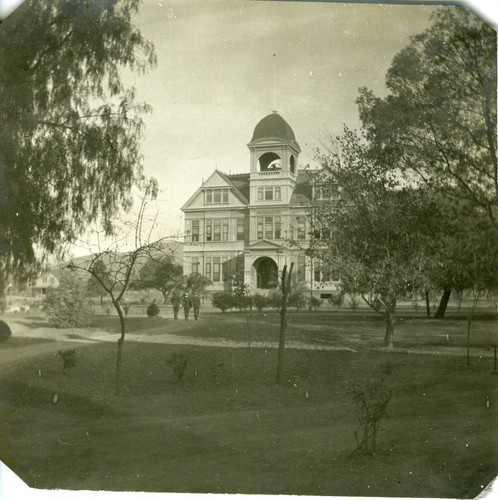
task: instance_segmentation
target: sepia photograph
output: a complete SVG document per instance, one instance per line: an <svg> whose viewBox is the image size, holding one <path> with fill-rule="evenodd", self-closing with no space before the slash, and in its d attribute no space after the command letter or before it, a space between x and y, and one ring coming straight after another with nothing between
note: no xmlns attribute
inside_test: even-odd
<svg viewBox="0 0 498 500"><path fill-rule="evenodd" d="M107 497L146 499L153 494L222 494L394 498L495 498L498 467L498 291L497 16L488 15L480 3L422 1L152 0L13 0L0 6L0 498ZM7 479L22 489L6 489Z"/></svg>

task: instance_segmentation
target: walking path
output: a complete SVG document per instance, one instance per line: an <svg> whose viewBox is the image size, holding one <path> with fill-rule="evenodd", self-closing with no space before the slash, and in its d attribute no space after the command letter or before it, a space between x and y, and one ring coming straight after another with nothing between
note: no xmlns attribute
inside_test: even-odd
<svg viewBox="0 0 498 500"><path fill-rule="evenodd" d="M217 338L203 338L187 335L194 322L172 321L168 325L127 333L125 337L126 341L176 345L187 345L232 348L243 348L248 346L248 339L240 340ZM117 342L120 333L88 328L81 328L59 329L51 327L40 327L34 328L25 320L10 319L9 324L13 332L13 337L43 339L59 343L80 343ZM312 343L294 340L286 340L286 349L360 352L379 351L385 348L364 343L358 343L353 347L345 345L336 345ZM466 356L466 349L461 347L438 345L413 348L392 348L389 352L416 354ZM251 340L251 347L272 349L278 347L278 342L273 340ZM493 356L492 350L478 347L472 347L472 356L489 357ZM34 352L41 348L42 344L38 344ZM167 332L173 328L175 333Z"/></svg>

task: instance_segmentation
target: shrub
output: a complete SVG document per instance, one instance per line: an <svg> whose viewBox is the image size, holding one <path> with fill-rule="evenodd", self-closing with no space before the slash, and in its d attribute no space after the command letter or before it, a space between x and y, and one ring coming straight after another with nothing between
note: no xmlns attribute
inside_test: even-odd
<svg viewBox="0 0 498 500"><path fill-rule="evenodd" d="M282 294L280 289L276 288L275 288L270 291L270 292L268 296L268 305L276 310L280 310L282 306Z"/></svg>
<svg viewBox="0 0 498 500"><path fill-rule="evenodd" d="M180 351L174 351L167 360L166 364L171 367L177 379L180 383L183 379L184 374L190 362L190 354L186 352Z"/></svg>
<svg viewBox="0 0 498 500"><path fill-rule="evenodd" d="M288 305L291 307L295 307L298 311L302 308L306 307L307 303L307 299L305 295L303 294L301 290L296 290L298 291L291 291L291 292L288 297Z"/></svg>
<svg viewBox="0 0 498 500"><path fill-rule="evenodd" d="M387 416L386 408L391 398L391 392L385 389L383 379L375 381L367 382L360 384L354 384L346 391L351 397L356 409L357 419L361 427L360 431L355 431L356 447L353 451L353 454L374 454L377 443L377 436L379 429L379 423L381 419Z"/></svg>
<svg viewBox="0 0 498 500"><path fill-rule="evenodd" d="M159 313L159 308L155 302L155 298L154 300L147 308L146 313L148 317L153 317L158 315Z"/></svg>
<svg viewBox="0 0 498 500"><path fill-rule="evenodd" d="M332 294L332 296L329 300L332 305L336 306L337 310L344 304L345 293L344 290L340 290L338 294Z"/></svg>
<svg viewBox="0 0 498 500"><path fill-rule="evenodd" d="M267 297L263 295L259 294L254 294L252 297L254 306L255 306L259 313L261 313L264 308L269 306L269 301Z"/></svg>
<svg viewBox="0 0 498 500"><path fill-rule="evenodd" d="M58 351L58 355L62 358L62 371L63 373L66 368L71 368L75 366L76 364L76 358L75 349L69 349L71 350Z"/></svg>
<svg viewBox="0 0 498 500"><path fill-rule="evenodd" d="M48 290L44 303L44 309L49 324L58 328L64 328L88 326L93 321L93 311L90 303L86 295L86 283L73 271L66 270L62 275L60 280L60 284L58 288Z"/></svg>
<svg viewBox="0 0 498 500"><path fill-rule="evenodd" d="M212 297L212 304L215 308L219 309L224 313L229 309L235 306L234 301L234 297L230 293L226 292L215 292Z"/></svg>
<svg viewBox="0 0 498 500"><path fill-rule="evenodd" d="M235 307L239 309L239 311L250 310L252 310L253 304L253 298L252 296L244 295L237 295L232 297L233 303L233 307Z"/></svg>
<svg viewBox="0 0 498 500"><path fill-rule="evenodd" d="M309 303L310 309L312 309L316 312L322 303L322 300L317 298L317 297L312 296L311 298L310 296Z"/></svg>
<svg viewBox="0 0 498 500"><path fill-rule="evenodd" d="M1 341L5 340L11 336L11 331L9 326L4 321L0 320L0 341Z"/></svg>
<svg viewBox="0 0 498 500"><path fill-rule="evenodd" d="M351 294L350 299L350 306L353 311L357 311L356 310L359 304L359 299L356 294Z"/></svg>

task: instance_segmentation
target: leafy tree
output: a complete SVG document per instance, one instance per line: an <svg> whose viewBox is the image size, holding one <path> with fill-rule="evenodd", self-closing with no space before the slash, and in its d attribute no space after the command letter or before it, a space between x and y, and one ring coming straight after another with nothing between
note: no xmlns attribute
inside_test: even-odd
<svg viewBox="0 0 498 500"><path fill-rule="evenodd" d="M133 283L133 288L138 289L146 289L151 288L159 290L163 294L164 304L166 304L170 294L174 289L178 287L179 281L182 275L182 266L174 262L171 256L166 255L161 257L154 256L150 256L144 266L140 269L138 277Z"/></svg>
<svg viewBox="0 0 498 500"><path fill-rule="evenodd" d="M65 269L61 277L59 287L48 290L47 295L44 301L44 311L50 325L60 328L80 327L87 326L93 321L93 311L87 297L84 282L78 274Z"/></svg>
<svg viewBox="0 0 498 500"><path fill-rule="evenodd" d="M447 202L458 200L477 208L482 216L487 218L498 232L498 182L496 120L496 32L464 7L443 7L434 13L432 26L412 39L410 44L396 55L386 75L386 84L391 94L384 98L375 97L372 91L361 89L358 101L361 120L375 155L387 165L402 172L410 183L415 179L443 195ZM437 287L444 290L435 317L443 318L451 294L452 268L448 265L439 269ZM445 249L451 253L451 244ZM451 259L441 258L448 264Z"/></svg>
<svg viewBox="0 0 498 500"><path fill-rule="evenodd" d="M148 106L136 103L133 88L126 88L121 79L122 68L141 73L156 63L153 47L132 24L132 16L138 7L138 0L28 0L0 25L0 214L0 301L4 294L7 275L36 261L39 254L60 250L64 243L71 242L92 222L101 222L107 233L111 232L113 221L118 211L131 206L130 189L141 178L142 160L139 148L141 142L143 126L141 115L149 110Z"/></svg>
<svg viewBox="0 0 498 500"><path fill-rule="evenodd" d="M181 293L188 292L191 296L196 292L199 296L203 294L206 287L212 284L211 280L205 276L198 273L191 273L190 275L184 276L178 286Z"/></svg>
<svg viewBox="0 0 498 500"><path fill-rule="evenodd" d="M464 7L443 7L434 13L432 26L423 33L412 38L411 43L396 55L386 75L386 85L391 93L386 98L376 98L371 91L362 88L358 101L361 119L369 139L386 161L405 172L413 172L430 187L443 193L445 197L466 200L479 207L497 228L498 189L496 143L496 32Z"/></svg>
<svg viewBox="0 0 498 500"><path fill-rule="evenodd" d="M310 217L312 226L329 229L317 240L313 240L311 251L330 266L331 272L338 277L345 292L351 295L360 294L367 304L384 316L386 321L384 346L392 348L397 301L420 286L422 271L417 260L418 248L424 245L426 237L422 229L429 209L421 192L400 185L385 165L372 159L367 146L359 135L347 129L337 142L337 152L321 154L322 170L314 174L314 182L320 184L328 201L315 203Z"/></svg>

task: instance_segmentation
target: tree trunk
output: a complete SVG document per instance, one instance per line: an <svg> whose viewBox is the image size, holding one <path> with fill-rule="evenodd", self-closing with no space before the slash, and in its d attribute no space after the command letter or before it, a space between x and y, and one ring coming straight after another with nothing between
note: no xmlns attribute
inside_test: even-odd
<svg viewBox="0 0 498 500"><path fill-rule="evenodd" d="M474 296L474 298L472 308L468 315L467 322L467 366L470 367L470 337L471 325L478 301L480 296L480 292L476 292Z"/></svg>
<svg viewBox="0 0 498 500"><path fill-rule="evenodd" d="M390 349L394 347L393 339L394 331L394 326L396 317L395 310L395 306L386 310L386 328L384 340L384 347Z"/></svg>
<svg viewBox="0 0 498 500"><path fill-rule="evenodd" d="M120 390L121 375L122 359L122 351L124 342L125 334L125 318L123 315L121 308L117 302L112 302L118 314L120 322L121 331L121 335L118 341L118 345L116 367L116 375L115 388L116 394L119 394Z"/></svg>
<svg viewBox="0 0 498 500"><path fill-rule="evenodd" d="M280 323L279 346L278 352L276 380L277 384L282 382L283 376L283 364L285 344L285 337L287 329L287 299L289 291L289 286L294 264L292 262L288 276L286 276L287 266L285 264L282 273L282 305L280 313L281 320Z"/></svg>
<svg viewBox="0 0 498 500"><path fill-rule="evenodd" d="M430 303L429 292L426 288L425 292L425 296L426 308L427 317L430 318L431 314Z"/></svg>
<svg viewBox="0 0 498 500"><path fill-rule="evenodd" d="M435 319L444 319L445 314L447 306L448 303L450 298L451 292L451 288L444 288L443 294L441 298L440 303L436 312L434 316Z"/></svg>
<svg viewBox="0 0 498 500"><path fill-rule="evenodd" d="M1 271L0 272L0 313L2 313L6 312L7 308L6 292L7 286L7 277L5 272Z"/></svg>

